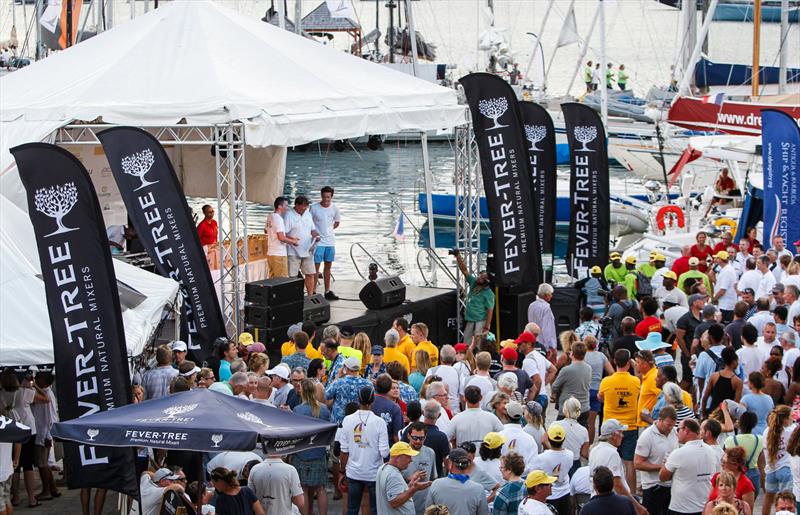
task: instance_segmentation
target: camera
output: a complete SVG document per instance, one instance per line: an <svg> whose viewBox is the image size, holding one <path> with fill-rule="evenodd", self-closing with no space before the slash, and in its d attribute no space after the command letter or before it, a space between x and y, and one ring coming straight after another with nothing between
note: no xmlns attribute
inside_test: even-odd
<svg viewBox="0 0 800 515"><path fill-rule="evenodd" d="M460 252L459 249L455 248L452 248L448 250L448 255L459 256Z"/></svg>

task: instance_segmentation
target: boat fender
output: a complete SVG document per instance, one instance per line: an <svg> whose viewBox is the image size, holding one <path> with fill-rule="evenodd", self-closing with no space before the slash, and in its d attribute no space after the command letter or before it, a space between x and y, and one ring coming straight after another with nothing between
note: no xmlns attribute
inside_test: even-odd
<svg viewBox="0 0 800 515"><path fill-rule="evenodd" d="M722 229L723 227L727 227L727 230L731 232L732 234L736 234L737 228L737 222L730 218L724 217L726 218L720 218L714 221L714 226L718 229Z"/></svg>
<svg viewBox="0 0 800 515"><path fill-rule="evenodd" d="M656 220L658 229L664 231L666 227L665 219L668 213L670 216L670 228L673 224L673 216L677 221L678 228L685 228L685 217L681 208L674 205L666 205L659 209L656 215Z"/></svg>

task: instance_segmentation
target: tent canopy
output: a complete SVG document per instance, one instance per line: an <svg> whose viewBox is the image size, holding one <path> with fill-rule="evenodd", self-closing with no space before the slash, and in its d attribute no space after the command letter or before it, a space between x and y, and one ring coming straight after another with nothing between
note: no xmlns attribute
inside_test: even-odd
<svg viewBox="0 0 800 515"><path fill-rule="evenodd" d="M466 108L458 105L455 91L383 67L246 16L209 1L186 1L169 3L66 50L0 79L0 129L4 154L10 146L25 142L16 137L15 121L41 121L40 140L56 128L78 120L138 126L217 124L240 120L246 124L246 141L251 146L292 146L325 138L339 139L409 130L430 130L453 127L465 121ZM10 163L3 157L2 170Z"/></svg>
<svg viewBox="0 0 800 515"><path fill-rule="evenodd" d="M41 271L33 228L27 215L0 194L0 291L0 366L49 364L54 362L53 345L44 284L41 278ZM113 260L117 279L146 296L145 300L135 307L123 311L123 318L128 356L139 356L160 322L164 307L174 303L179 285L171 279L162 277L127 264L118 260Z"/></svg>
<svg viewBox="0 0 800 515"><path fill-rule="evenodd" d="M209 452L234 451L252 451L260 441L265 445L267 453L290 454L307 448L328 446L333 440L338 425L317 418L307 417L266 405L203 388L192 390L118 408L55 424L52 431L54 437L77 442L116 447L136 446Z"/></svg>

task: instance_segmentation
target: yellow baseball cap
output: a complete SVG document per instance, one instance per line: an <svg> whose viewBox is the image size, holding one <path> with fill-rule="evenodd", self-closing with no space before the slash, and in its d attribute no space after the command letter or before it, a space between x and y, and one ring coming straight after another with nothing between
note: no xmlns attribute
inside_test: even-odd
<svg viewBox="0 0 800 515"><path fill-rule="evenodd" d="M657 249L654 249L649 252L650 259L654 259L659 253Z"/></svg>
<svg viewBox="0 0 800 515"><path fill-rule="evenodd" d="M415 456L419 454L419 452L413 449L408 443L400 441L394 444L390 449L390 456L393 457L403 455L411 456L411 457Z"/></svg>
<svg viewBox="0 0 800 515"><path fill-rule="evenodd" d="M552 484L557 481L557 477L548 475L544 471L540 470L534 470L530 472L525 480L525 486L528 488L532 488L538 485L545 484Z"/></svg>
<svg viewBox="0 0 800 515"><path fill-rule="evenodd" d="M671 271L664 272L663 277L664 278L669 278L673 280L677 280L677 276L675 272Z"/></svg>
<svg viewBox="0 0 800 515"><path fill-rule="evenodd" d="M665 262L666 261L666 257L662 254L660 253L656 253L656 255L650 258L654 261L661 261Z"/></svg>
<svg viewBox="0 0 800 515"><path fill-rule="evenodd" d="M254 339L251 333L248 332L244 332L239 335L238 341L240 344L247 345L254 343Z"/></svg>
<svg viewBox="0 0 800 515"><path fill-rule="evenodd" d="M498 432L490 432L486 434L483 440L483 443L486 444L489 449L496 449L502 446L506 442L506 438Z"/></svg>
<svg viewBox="0 0 800 515"><path fill-rule="evenodd" d="M601 274L602 272L601 268L599 266L595 265L590 269L590 273L593 274Z"/></svg>
<svg viewBox="0 0 800 515"><path fill-rule="evenodd" d="M549 439L555 441L560 442L565 440L566 434L564 428L559 424L552 424L547 432Z"/></svg>
<svg viewBox="0 0 800 515"><path fill-rule="evenodd" d="M723 250L720 250L712 257L717 258L727 261L729 259L729 255L727 251Z"/></svg>
<svg viewBox="0 0 800 515"><path fill-rule="evenodd" d="M635 256L634 255L630 255L626 257L625 262L628 264L636 264L637 261Z"/></svg>
<svg viewBox="0 0 800 515"><path fill-rule="evenodd" d="M517 348L517 344L515 340L511 339L507 339L502 341L501 341L500 345L503 349L507 348L511 348L515 349Z"/></svg>
<svg viewBox="0 0 800 515"><path fill-rule="evenodd" d="M615 251L610 254L609 257L612 260L617 260L621 259L621 255L620 253Z"/></svg>

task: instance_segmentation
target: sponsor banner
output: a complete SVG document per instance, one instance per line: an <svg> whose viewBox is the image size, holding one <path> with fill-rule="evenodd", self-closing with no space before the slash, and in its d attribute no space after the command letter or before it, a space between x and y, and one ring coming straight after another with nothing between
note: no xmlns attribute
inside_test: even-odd
<svg viewBox="0 0 800 515"><path fill-rule="evenodd" d="M800 129L791 116L781 111L763 110L761 114L763 121L762 144L762 153L764 176L764 202L763 215L765 244L770 245L774 236L782 236L788 247L800 239L800 198L800 159L799 151L800 143Z"/></svg>
<svg viewBox="0 0 800 515"><path fill-rule="evenodd" d="M588 269L595 265L603 267L607 263L609 250L609 228L610 218L609 173L605 132L599 114L587 106L577 103L563 103L562 108L570 151L571 178L570 183L570 227L566 261L570 274L578 278L588 277Z"/></svg>
<svg viewBox="0 0 800 515"><path fill-rule="evenodd" d="M115 275L99 203L88 173L77 159L64 149L46 143L34 143L11 148L28 198L28 211L36 237L52 332L56 370L56 390L60 420L68 421L127 405L131 395L125 336ZM137 480L134 473L133 453L132 449L113 449L86 445L64 444L66 474L69 488L99 487L138 496Z"/></svg>
<svg viewBox="0 0 800 515"><path fill-rule="evenodd" d="M214 339L226 335L225 325L206 259L184 195L171 163L162 146L152 135L142 129L130 127L118 127L103 131L98 134L134 228L160 274L179 282L182 300L182 337L186 340L191 358L199 364L211 355Z"/></svg>
<svg viewBox="0 0 800 515"><path fill-rule="evenodd" d="M523 130L519 105L511 87L499 77L485 73L472 73L460 79L470 108L479 153L493 241L494 262L490 268L495 283L500 286L526 286L535 287L541 280L542 275L532 190L528 170L527 142Z"/></svg>
<svg viewBox="0 0 800 515"><path fill-rule="evenodd" d="M546 275L551 276L555 244L556 226L556 205L557 201L556 180L557 159L555 130L552 118L544 107L534 103L520 101L519 105L522 118L525 136L528 143L529 169L532 187L534 212L542 258L542 264Z"/></svg>

